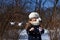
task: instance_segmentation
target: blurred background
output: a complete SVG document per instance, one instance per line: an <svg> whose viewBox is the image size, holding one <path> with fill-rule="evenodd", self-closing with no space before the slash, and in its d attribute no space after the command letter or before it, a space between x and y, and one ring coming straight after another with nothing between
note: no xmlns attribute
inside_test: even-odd
<svg viewBox="0 0 60 40"><path fill-rule="evenodd" d="M60 40L60 0L0 0L0 40L14 40L18 40L19 34L22 29L24 29L25 23L26 21L27 23L28 15L31 14L29 13L34 11L39 13L41 18L42 18L42 23L43 27L49 30L50 32L50 34L49 34L51 38L51 40ZM22 26L22 24L23 24L23 25ZM10 38L11 38L12 39L10 39Z"/></svg>

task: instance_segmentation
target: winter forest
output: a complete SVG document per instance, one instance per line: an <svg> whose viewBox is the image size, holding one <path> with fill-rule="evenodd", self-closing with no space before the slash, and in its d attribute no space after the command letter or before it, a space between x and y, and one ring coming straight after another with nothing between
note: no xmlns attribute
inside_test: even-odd
<svg viewBox="0 0 60 40"><path fill-rule="evenodd" d="M25 25L25 22L27 22L28 16L31 12L35 11L35 12L38 12L40 16L42 18L42 26L43 26L43 28L45 28L49 30L49 35L50 35L50 38L51 40L60 40L60 21L59 21L60 20L60 0L0 0L0 40L18 40L20 31L21 32L21 30L23 30ZM11 39L9 39L10 37ZM23 24L22 23L23 23ZM22 24L22 25L21 25Z"/></svg>

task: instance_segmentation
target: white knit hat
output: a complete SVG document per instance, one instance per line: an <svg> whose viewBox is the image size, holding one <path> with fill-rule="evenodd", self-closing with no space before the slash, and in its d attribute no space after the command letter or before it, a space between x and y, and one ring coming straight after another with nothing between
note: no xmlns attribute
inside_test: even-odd
<svg viewBox="0 0 60 40"><path fill-rule="evenodd" d="M29 19L36 17L38 17L41 22L41 18L40 18L38 13L36 12L31 12L29 15Z"/></svg>
<svg viewBox="0 0 60 40"><path fill-rule="evenodd" d="M29 19L36 17L39 17L39 14L36 12L31 12L29 15Z"/></svg>

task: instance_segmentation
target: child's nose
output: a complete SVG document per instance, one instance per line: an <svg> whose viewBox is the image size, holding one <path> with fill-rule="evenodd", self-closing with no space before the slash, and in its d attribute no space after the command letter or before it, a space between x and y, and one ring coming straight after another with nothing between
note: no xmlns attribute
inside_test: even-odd
<svg viewBox="0 0 60 40"><path fill-rule="evenodd" d="M38 20L36 19L32 20L34 21Z"/></svg>

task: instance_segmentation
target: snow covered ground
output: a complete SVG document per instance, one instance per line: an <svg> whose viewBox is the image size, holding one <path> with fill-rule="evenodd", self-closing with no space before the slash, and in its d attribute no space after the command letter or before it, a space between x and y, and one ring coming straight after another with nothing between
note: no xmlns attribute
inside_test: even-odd
<svg viewBox="0 0 60 40"><path fill-rule="evenodd" d="M42 39L43 40L50 40L49 31L47 29L43 29L45 30L44 33L44 35L43 33L41 37Z"/></svg>
<svg viewBox="0 0 60 40"><path fill-rule="evenodd" d="M28 40L28 36L25 29L24 30L23 29L19 35L20 35L20 36L19 40ZM50 36L48 34L48 30L45 29L44 35L43 33L41 37L42 37L42 40L50 40Z"/></svg>

